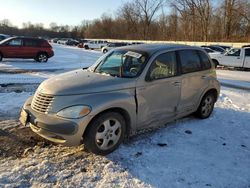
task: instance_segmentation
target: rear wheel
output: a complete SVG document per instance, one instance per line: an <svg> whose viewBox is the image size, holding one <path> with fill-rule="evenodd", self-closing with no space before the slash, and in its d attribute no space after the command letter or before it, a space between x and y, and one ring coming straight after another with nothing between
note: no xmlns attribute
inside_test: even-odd
<svg viewBox="0 0 250 188"><path fill-rule="evenodd" d="M45 53L39 53L36 58L36 61L39 62L47 62L48 60L48 55Z"/></svg>
<svg viewBox="0 0 250 188"><path fill-rule="evenodd" d="M199 118L204 119L208 118L211 114L214 108L215 101L215 97L213 93L211 92L210 92L206 94L202 99L198 109L196 112L196 114Z"/></svg>
<svg viewBox="0 0 250 188"><path fill-rule="evenodd" d="M123 117L123 116L118 113L114 112L108 112L99 116L91 122L86 131L87 131L83 138L85 147L87 150L93 153L100 155L106 155L110 153L116 149L122 142L124 138L125 132L125 121Z"/></svg>
<svg viewBox="0 0 250 188"><path fill-rule="evenodd" d="M213 59L212 60L214 64L214 65L216 69L219 64L217 60Z"/></svg>
<svg viewBox="0 0 250 188"><path fill-rule="evenodd" d="M108 51L109 50L105 49L104 48L103 53L107 53Z"/></svg>

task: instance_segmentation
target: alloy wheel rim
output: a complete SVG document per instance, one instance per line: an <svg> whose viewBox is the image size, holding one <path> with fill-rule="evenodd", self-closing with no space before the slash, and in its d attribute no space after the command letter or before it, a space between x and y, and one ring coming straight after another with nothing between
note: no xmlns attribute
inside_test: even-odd
<svg viewBox="0 0 250 188"><path fill-rule="evenodd" d="M212 96L207 96L203 102L202 105L201 111L203 116L206 116L210 114L212 110L213 106L213 101Z"/></svg>
<svg viewBox="0 0 250 188"><path fill-rule="evenodd" d="M40 62L45 62L47 60L47 56L43 54L39 55L39 58L38 58Z"/></svg>
<svg viewBox="0 0 250 188"><path fill-rule="evenodd" d="M121 136L121 124L118 120L114 119L107 119L101 124L99 126L96 133L95 138L96 143L98 147L102 150L107 150L111 148L117 144Z"/></svg>

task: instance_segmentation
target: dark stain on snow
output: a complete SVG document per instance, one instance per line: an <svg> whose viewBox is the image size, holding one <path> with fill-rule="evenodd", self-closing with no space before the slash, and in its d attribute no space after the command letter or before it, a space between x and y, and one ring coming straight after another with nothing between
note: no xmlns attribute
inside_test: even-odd
<svg viewBox="0 0 250 188"><path fill-rule="evenodd" d="M186 130L185 133L188 134L192 134L192 131L190 130Z"/></svg>
<svg viewBox="0 0 250 188"><path fill-rule="evenodd" d="M161 147L164 147L168 145L165 143L158 143L157 145Z"/></svg>
<svg viewBox="0 0 250 188"><path fill-rule="evenodd" d="M138 157L142 155L142 152L137 152L135 155L135 157Z"/></svg>

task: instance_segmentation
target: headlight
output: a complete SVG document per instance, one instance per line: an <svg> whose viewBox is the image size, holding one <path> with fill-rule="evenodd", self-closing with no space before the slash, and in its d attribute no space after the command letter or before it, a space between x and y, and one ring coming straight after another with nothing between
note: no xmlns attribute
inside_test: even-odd
<svg viewBox="0 0 250 188"><path fill-rule="evenodd" d="M78 106L73 106L65 108L61 110L57 113L57 116L65 118L74 119L80 118L85 116L89 114L91 112L91 108L88 106L80 105L76 105Z"/></svg>

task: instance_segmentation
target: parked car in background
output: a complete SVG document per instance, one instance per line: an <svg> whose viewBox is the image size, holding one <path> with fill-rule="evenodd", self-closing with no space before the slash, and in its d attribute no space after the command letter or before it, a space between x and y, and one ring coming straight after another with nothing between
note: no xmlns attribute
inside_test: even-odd
<svg viewBox="0 0 250 188"><path fill-rule="evenodd" d="M101 40L91 40L93 41L89 41L85 43L84 44L84 48L87 49L103 49L101 48L105 46L109 43L107 41Z"/></svg>
<svg viewBox="0 0 250 188"><path fill-rule="evenodd" d="M0 42L0 61L4 58L17 58L34 59L39 62L47 62L48 58L52 57L54 54L52 47L47 41L47 40L35 38L23 37L13 37L4 40Z"/></svg>
<svg viewBox="0 0 250 188"><path fill-rule="evenodd" d="M78 47L80 48L84 48L84 43L90 42L89 41L84 39L80 39L79 42Z"/></svg>
<svg viewBox="0 0 250 188"><path fill-rule="evenodd" d="M204 46L200 46L204 48L209 48L213 50L221 53L222 54L226 52L227 51L223 48L219 46L215 45L211 45L207 46L203 45Z"/></svg>
<svg viewBox="0 0 250 188"><path fill-rule="evenodd" d="M118 42L116 43L110 43L103 47L102 50L103 53L106 53L112 49L118 47L120 47L128 45L127 43L121 43L123 42L119 43Z"/></svg>
<svg viewBox="0 0 250 188"><path fill-rule="evenodd" d="M220 54L216 56L211 57L216 66L220 65L233 67L244 68L250 68L250 47L245 47L241 48L233 48L229 50L229 51L224 54Z"/></svg>
<svg viewBox="0 0 250 188"><path fill-rule="evenodd" d="M232 47L233 46L221 45L215 45L213 46L218 46L222 48L226 51L229 51Z"/></svg>
<svg viewBox="0 0 250 188"><path fill-rule="evenodd" d="M56 42L59 44L67 45L65 44L67 43L69 39L67 38L63 38L59 40Z"/></svg>
<svg viewBox="0 0 250 188"><path fill-rule="evenodd" d="M55 38L51 39L52 44L53 43L57 43L59 41L57 40L61 40L58 38Z"/></svg>
<svg viewBox="0 0 250 188"><path fill-rule="evenodd" d="M209 57L213 57L221 54L222 53L217 51L210 49L212 48L203 47L203 49L211 56Z"/></svg>
<svg viewBox="0 0 250 188"><path fill-rule="evenodd" d="M1 41L5 39L11 37L9 35L1 34L0 35L0 41Z"/></svg>
<svg viewBox="0 0 250 188"><path fill-rule="evenodd" d="M78 46L79 45L79 41L72 39L68 39L70 40L66 41L66 45L73 46Z"/></svg>
<svg viewBox="0 0 250 188"><path fill-rule="evenodd" d="M39 135L53 142L71 146L83 144L87 150L97 154L104 155L108 154L115 150L122 142L124 138L134 134L140 130L159 127L166 123L194 113L200 118L204 119L210 116L220 92L220 85L216 77L216 72L211 60L205 51L200 48L183 45L150 45L141 45L127 46L115 49L107 53L98 60L93 66L86 70L81 69L70 72L48 79L41 84L34 95L27 100L24 105L21 113L20 120L23 125L29 124L32 130Z"/></svg>

